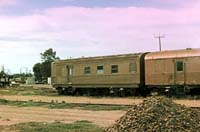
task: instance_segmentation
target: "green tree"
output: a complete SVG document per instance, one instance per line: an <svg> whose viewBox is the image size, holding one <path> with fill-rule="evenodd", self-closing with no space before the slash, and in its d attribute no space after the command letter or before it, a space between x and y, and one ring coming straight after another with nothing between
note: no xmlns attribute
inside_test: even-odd
<svg viewBox="0 0 200 132"><path fill-rule="evenodd" d="M51 48L47 49L44 53L40 53L42 61L45 62L52 62L56 60L59 60L59 57L56 57L56 51L52 51L54 50Z"/></svg>
<svg viewBox="0 0 200 132"><path fill-rule="evenodd" d="M56 60L58 60L61 58L57 57L56 56L56 52L55 50L54 52L52 48L50 48L45 51L43 52L45 53L40 53L42 61L41 63L38 63L34 65L33 70L34 74L36 78L36 80L41 81L43 81L44 78L45 80L49 77L51 76L51 63Z"/></svg>
<svg viewBox="0 0 200 132"><path fill-rule="evenodd" d="M1 77L5 76L5 72L3 71L0 72L0 77Z"/></svg>
<svg viewBox="0 0 200 132"><path fill-rule="evenodd" d="M41 63L36 63L33 67L33 69L34 75L37 81L42 81L42 76L41 67Z"/></svg>

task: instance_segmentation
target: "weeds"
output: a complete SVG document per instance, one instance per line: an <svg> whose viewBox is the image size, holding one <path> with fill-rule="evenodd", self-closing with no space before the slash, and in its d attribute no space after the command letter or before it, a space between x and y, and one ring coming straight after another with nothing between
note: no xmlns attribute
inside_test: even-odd
<svg viewBox="0 0 200 132"><path fill-rule="evenodd" d="M46 102L41 102L25 101L13 101L2 99L0 99L0 105L7 105L21 107L44 107L52 109L70 109L74 108L78 109L87 110L99 111L102 110L126 110L131 106L117 105L102 105L94 104L96 105L92 104L79 104L73 103L75 104L67 103L60 103L52 102L54 103L50 102L52 103Z"/></svg>
<svg viewBox="0 0 200 132"><path fill-rule="evenodd" d="M56 96L58 95L56 90L49 88L42 88L26 87L20 87L14 88L11 87L7 88L1 88L0 91L0 95L27 95L25 96L33 95L48 96Z"/></svg>
<svg viewBox="0 0 200 132"><path fill-rule="evenodd" d="M95 125L88 121L84 121L86 120L82 121L77 121L73 123L67 124L59 122L51 123L38 123L34 122L26 123L22 123L10 126L9 129L12 131L29 132L100 132L101 130L101 128Z"/></svg>

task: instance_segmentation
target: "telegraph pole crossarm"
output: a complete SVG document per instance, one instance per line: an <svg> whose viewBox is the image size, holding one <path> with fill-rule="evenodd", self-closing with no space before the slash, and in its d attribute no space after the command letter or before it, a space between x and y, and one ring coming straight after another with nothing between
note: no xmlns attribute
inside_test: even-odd
<svg viewBox="0 0 200 132"><path fill-rule="evenodd" d="M160 34L153 37L158 38L159 42L159 51L163 50L161 48L162 45L161 44L161 38L162 38L166 37L164 35L160 35Z"/></svg>

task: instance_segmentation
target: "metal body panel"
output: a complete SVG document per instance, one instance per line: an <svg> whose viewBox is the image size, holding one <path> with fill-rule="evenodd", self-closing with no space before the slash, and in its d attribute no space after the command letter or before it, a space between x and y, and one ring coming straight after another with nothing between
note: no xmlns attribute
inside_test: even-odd
<svg viewBox="0 0 200 132"><path fill-rule="evenodd" d="M192 57L196 57L200 56L200 49L184 49L182 50L172 50L166 51L156 52L152 52L145 56L145 60L155 60L162 59L177 58L185 58Z"/></svg>
<svg viewBox="0 0 200 132"><path fill-rule="evenodd" d="M85 58L73 59L63 60L55 62L52 63L52 83L54 87L77 87L81 88L90 87L100 87L98 88L105 87L132 87L136 88L139 87L140 83L140 60L141 54L126 54L124 55L117 55L109 56L93 57ZM135 63L137 71L135 72L130 72L129 66L131 63ZM111 65L118 65L118 73L111 73ZM97 66L103 66L104 68L104 73L102 74L97 74ZM72 75L69 82L69 72L66 67L69 66L73 67L72 74ZM91 73L89 74L84 74L84 67L91 67Z"/></svg>
<svg viewBox="0 0 200 132"><path fill-rule="evenodd" d="M187 50L182 50L168 51L149 53L145 58L145 71L146 69L145 77L146 85L151 86L162 86L181 85L185 85L190 86L194 85L195 86L200 85L200 49L185 49ZM177 69L177 63L180 62L183 64L179 72Z"/></svg>

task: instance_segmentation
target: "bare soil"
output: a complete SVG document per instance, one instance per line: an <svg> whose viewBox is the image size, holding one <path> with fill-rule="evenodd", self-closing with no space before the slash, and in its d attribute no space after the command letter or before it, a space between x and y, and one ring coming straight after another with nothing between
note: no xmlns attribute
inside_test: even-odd
<svg viewBox="0 0 200 132"><path fill-rule="evenodd" d="M0 126L4 126L21 123L28 122L61 122L70 123L75 121L86 120L90 121L99 126L106 127L111 125L118 119L123 115L125 114L125 111L90 111L86 110L70 109L50 109L42 107L18 107L12 106L0 105ZM122 104L127 105L138 104L142 102L144 98L137 98L139 99L131 98L107 98L109 97L104 98L84 97L61 96L56 97L50 96L33 96L11 95L2 95L1 94L0 99L3 99L15 101L29 101L31 100L35 102L61 102L65 101L67 103L79 103L100 104ZM175 100L173 101L179 104L183 104L189 107L200 107L200 100Z"/></svg>
<svg viewBox="0 0 200 132"><path fill-rule="evenodd" d="M104 126L102 127L108 126L114 123L115 119L116 120L126 112L124 111L89 111L85 110L69 109L51 109L39 107L21 107L8 106L0 105L0 126L10 125L15 124L27 122L61 122L70 123L76 121L85 120L90 121L99 126Z"/></svg>

